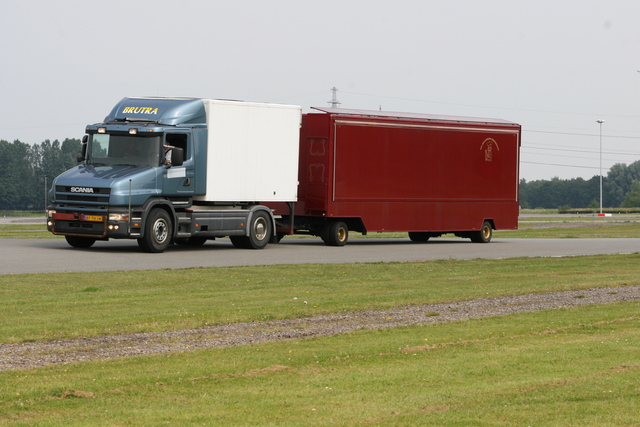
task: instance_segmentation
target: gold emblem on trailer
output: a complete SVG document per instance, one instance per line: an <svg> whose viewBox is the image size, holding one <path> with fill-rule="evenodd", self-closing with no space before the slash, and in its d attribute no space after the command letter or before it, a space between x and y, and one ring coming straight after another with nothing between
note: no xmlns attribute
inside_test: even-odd
<svg viewBox="0 0 640 427"><path fill-rule="evenodd" d="M492 162L493 160L493 152L494 146L497 151L499 151L499 147L496 141L492 138L488 138L484 140L485 141L481 144L480 151L484 150L484 158L485 162Z"/></svg>

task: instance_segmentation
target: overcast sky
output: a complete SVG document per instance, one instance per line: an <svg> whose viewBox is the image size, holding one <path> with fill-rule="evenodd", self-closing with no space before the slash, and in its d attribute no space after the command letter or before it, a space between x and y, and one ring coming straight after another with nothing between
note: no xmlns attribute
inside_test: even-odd
<svg viewBox="0 0 640 427"><path fill-rule="evenodd" d="M640 158L640 0L485 0L321 0L152 0L148 1L0 0L0 140L29 142L82 137L85 124L101 122L118 100L126 96L182 96L298 104L307 112L312 106L327 107L335 87L342 108L366 109L506 119L523 125L521 176L527 180L582 177L586 179L599 174L600 144L598 119L602 119L603 175L615 163L631 164Z"/></svg>

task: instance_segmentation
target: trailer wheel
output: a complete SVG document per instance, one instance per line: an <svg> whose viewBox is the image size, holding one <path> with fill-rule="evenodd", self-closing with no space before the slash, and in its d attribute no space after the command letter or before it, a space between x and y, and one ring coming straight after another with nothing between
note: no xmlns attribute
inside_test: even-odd
<svg viewBox="0 0 640 427"><path fill-rule="evenodd" d="M71 246L77 248L89 248L95 243L96 239L88 237L74 236L65 236L67 243Z"/></svg>
<svg viewBox="0 0 640 427"><path fill-rule="evenodd" d="M482 228L478 231L472 233L471 238L472 242L477 243L489 243L492 238L492 227L490 221L484 221Z"/></svg>
<svg viewBox="0 0 640 427"><path fill-rule="evenodd" d="M143 251L153 253L159 253L164 251L169 246L172 235L172 224L168 213L162 209L156 208L150 212L145 225L145 232L144 237L138 240L138 244Z"/></svg>
<svg viewBox="0 0 640 427"><path fill-rule="evenodd" d="M431 235L430 233L426 232L409 232L408 234L411 241L416 242L426 242L430 239Z"/></svg>
<svg viewBox="0 0 640 427"><path fill-rule="evenodd" d="M343 246L347 243L348 239L348 229L347 225L343 222L331 222L325 226L322 232L322 238L326 245L331 246Z"/></svg>

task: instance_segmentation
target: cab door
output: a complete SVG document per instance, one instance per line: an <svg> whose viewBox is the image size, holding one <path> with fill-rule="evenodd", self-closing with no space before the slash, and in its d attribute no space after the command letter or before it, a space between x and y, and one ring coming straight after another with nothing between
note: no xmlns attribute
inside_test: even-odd
<svg viewBox="0 0 640 427"><path fill-rule="evenodd" d="M184 161L182 165L178 166L170 165L171 149L165 151L166 164L163 174L163 195L168 196L182 196L187 197L193 195L195 186L193 181L194 175L194 169L193 146L191 134L187 132L175 131L177 132L167 132L165 135L164 146L175 147L182 148L184 155Z"/></svg>

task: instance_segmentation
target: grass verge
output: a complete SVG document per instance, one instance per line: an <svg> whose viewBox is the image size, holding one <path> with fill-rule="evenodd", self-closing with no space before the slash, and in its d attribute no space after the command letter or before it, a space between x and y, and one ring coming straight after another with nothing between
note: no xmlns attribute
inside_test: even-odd
<svg viewBox="0 0 640 427"><path fill-rule="evenodd" d="M610 224L601 223L588 226L568 227L555 227L551 226L548 228L526 228L527 222L521 222L519 230L498 230L494 232L494 238L545 238L549 239L566 238L640 238L640 223L634 222L618 224Z"/></svg>
<svg viewBox="0 0 640 427"><path fill-rule="evenodd" d="M42 224L36 225L30 225L26 224L22 225L12 224L7 225L0 225L0 239L38 239L63 238L63 236L54 235L46 230L46 225Z"/></svg>
<svg viewBox="0 0 640 427"><path fill-rule="evenodd" d="M610 426L637 425L639 414L637 403L640 396L640 321L637 316L640 303L628 302L514 315L506 317L376 331L360 331L339 336L156 356L149 356L56 366L33 370L0 372L0 424L61 426L102 425L212 425L227 426L324 425L414 425L437 426L551 425Z"/></svg>

